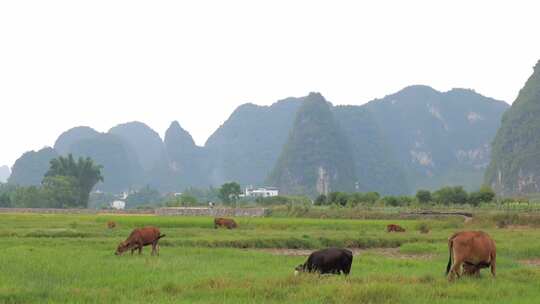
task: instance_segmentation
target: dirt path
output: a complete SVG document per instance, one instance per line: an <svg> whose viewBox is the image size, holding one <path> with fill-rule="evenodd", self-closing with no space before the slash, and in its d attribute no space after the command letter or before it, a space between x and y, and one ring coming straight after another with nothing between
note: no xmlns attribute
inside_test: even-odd
<svg viewBox="0 0 540 304"><path fill-rule="evenodd" d="M362 254L370 253L379 254L388 257L404 259L430 259L434 257L434 254L408 254L400 253L398 248L375 248L369 249L351 248L347 248L352 251L354 256ZM308 256L315 250L303 249L274 248L268 248L264 249L257 249L257 251L267 252L274 255L297 256Z"/></svg>
<svg viewBox="0 0 540 304"><path fill-rule="evenodd" d="M520 260L519 262L525 265L532 266L540 267L540 259L527 259L525 260Z"/></svg>

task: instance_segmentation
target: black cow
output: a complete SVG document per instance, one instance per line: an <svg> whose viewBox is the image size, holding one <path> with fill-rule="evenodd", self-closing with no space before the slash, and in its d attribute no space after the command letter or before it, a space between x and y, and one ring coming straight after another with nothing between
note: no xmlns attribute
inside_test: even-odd
<svg viewBox="0 0 540 304"><path fill-rule="evenodd" d="M300 265L295 268L295 275L301 272L318 272L321 274L342 274L349 275L353 259L353 255L350 250L338 248L329 248L313 252L305 263Z"/></svg>

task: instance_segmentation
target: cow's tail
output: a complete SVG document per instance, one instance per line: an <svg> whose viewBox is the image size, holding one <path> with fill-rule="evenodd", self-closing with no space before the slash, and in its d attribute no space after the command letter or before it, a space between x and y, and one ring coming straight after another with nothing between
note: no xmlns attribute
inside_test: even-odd
<svg viewBox="0 0 540 304"><path fill-rule="evenodd" d="M158 239L162 238L166 236L165 234L160 234L162 235L159 235L157 239Z"/></svg>
<svg viewBox="0 0 540 304"><path fill-rule="evenodd" d="M453 236L449 238L448 242L449 254L449 258L446 270L446 274L447 276L450 271L450 269L452 265L452 258L453 244L453 240L454 236Z"/></svg>

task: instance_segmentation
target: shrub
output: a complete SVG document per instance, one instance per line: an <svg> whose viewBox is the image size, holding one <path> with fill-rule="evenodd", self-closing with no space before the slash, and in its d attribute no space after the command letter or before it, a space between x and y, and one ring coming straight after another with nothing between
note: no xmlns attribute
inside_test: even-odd
<svg viewBox="0 0 540 304"><path fill-rule="evenodd" d="M444 187L438 190L433 194L433 198L437 203L446 205L455 204L466 204L468 201L468 193L464 190L462 186L456 186L454 187Z"/></svg>
<svg viewBox="0 0 540 304"><path fill-rule="evenodd" d="M432 199L431 192L428 190L418 190L416 194L416 197L419 203L425 204L429 203Z"/></svg>
<svg viewBox="0 0 540 304"><path fill-rule="evenodd" d="M428 223L424 222L421 222L417 224L416 229L422 233L429 233L431 229Z"/></svg>
<svg viewBox="0 0 540 304"><path fill-rule="evenodd" d="M401 206L406 206L412 203L414 199L412 197L408 196L386 196L381 199L385 206L390 206L394 207Z"/></svg>
<svg viewBox="0 0 540 304"><path fill-rule="evenodd" d="M326 205L327 203L327 199L326 195L322 194L318 196L315 201L314 204L318 206Z"/></svg>
<svg viewBox="0 0 540 304"><path fill-rule="evenodd" d="M518 214L510 213L505 213L503 214L498 214L494 216L494 220L498 228L505 228L510 225L519 223L519 216Z"/></svg>
<svg viewBox="0 0 540 304"><path fill-rule="evenodd" d="M376 201L380 199L380 194L376 192L366 192L368 193L354 192L356 193L352 193L349 197L349 205L354 207L360 204L367 204L371 205L375 204Z"/></svg>
<svg viewBox="0 0 540 304"><path fill-rule="evenodd" d="M328 195L328 199L327 200L329 204L336 204L342 206L346 206L349 200L350 195L348 193L342 192L332 192Z"/></svg>
<svg viewBox="0 0 540 304"><path fill-rule="evenodd" d="M387 196L382 199L384 205L389 206L399 206L399 202L397 198L394 196Z"/></svg>
<svg viewBox="0 0 540 304"><path fill-rule="evenodd" d="M483 185L478 191L470 193L469 198L469 203L475 206L479 205L481 203L488 203L492 201L495 197L495 192L488 186Z"/></svg>

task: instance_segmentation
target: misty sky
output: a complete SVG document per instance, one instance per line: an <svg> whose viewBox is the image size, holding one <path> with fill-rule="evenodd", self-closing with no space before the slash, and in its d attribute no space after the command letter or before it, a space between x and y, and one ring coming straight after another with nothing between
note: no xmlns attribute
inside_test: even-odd
<svg viewBox="0 0 540 304"><path fill-rule="evenodd" d="M52 145L59 134L72 126L87 125L104 132L118 123L136 120L143 121L163 135L171 121L176 120L193 135L198 144L202 144L239 104L250 102L265 105L289 96L302 96L311 91L318 91L335 104L359 104L397 91L411 84L425 84L444 91L457 87L471 88L484 95L512 102L540 57L540 40L538 36L538 14L540 7L535 1L373 1L361 5L354 1L113 1L4 1L0 2L0 164L12 165L23 152Z"/></svg>

